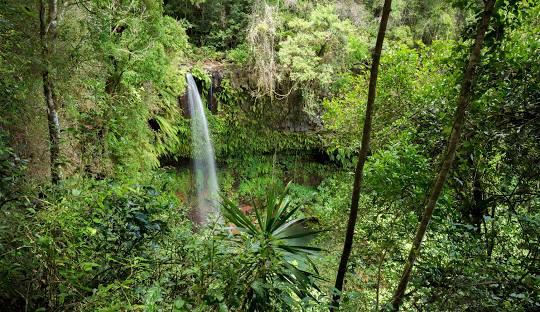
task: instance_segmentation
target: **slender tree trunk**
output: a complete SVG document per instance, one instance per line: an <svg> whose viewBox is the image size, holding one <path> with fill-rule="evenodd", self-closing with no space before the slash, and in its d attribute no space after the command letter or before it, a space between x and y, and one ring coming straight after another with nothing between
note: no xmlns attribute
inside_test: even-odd
<svg viewBox="0 0 540 312"><path fill-rule="evenodd" d="M367 104L361 146L359 153L357 166L356 166L354 182L351 201L351 205L346 234L341 258L336 278L335 286L337 293L333 295L332 305L330 308L331 311L339 307L340 294L342 290L348 262L351 252L353 242L354 230L358 213L359 198L363 179L363 171L369 149L373 113L374 109L374 102L376 94L376 87L381 53L388 20L391 9L391 0L385 0L382 13L375 49L372 56L372 64L371 68Z"/></svg>
<svg viewBox="0 0 540 312"><path fill-rule="evenodd" d="M449 171L452 165L455 155L465 117L466 110L470 102L470 97L475 70L479 62L482 45L486 33L496 0L486 0L483 16L478 26L476 37L470 56L468 64L463 76L463 80L452 130L448 143L445 157L438 174L433 184L432 189L426 201L423 215L421 221L418 226L413 243L399 283L394 293L392 301L392 307L393 311L398 311L402 301L410 276L413 266L420 251L421 245L434 210L437 201L443 188Z"/></svg>
<svg viewBox="0 0 540 312"><path fill-rule="evenodd" d="M492 218L491 223L491 231L489 235L488 233L487 224L485 225L486 237L488 243L487 246L487 254L488 260L491 260L492 255L495 243L495 241L497 234L496 229L497 231L496 214L496 205L494 204L493 203L491 215L490 217Z"/></svg>
<svg viewBox="0 0 540 312"><path fill-rule="evenodd" d="M54 84L49 71L51 64L51 59L53 55L53 46L56 39L57 31L57 25L58 5L57 0L49 0L47 6L44 0L40 0L40 35L42 50L42 56L44 64L42 71L42 76L44 95L47 110L49 137L49 144L51 176L52 182L56 184L60 179L60 164L59 160L60 152L60 126L57 108L57 102Z"/></svg>
<svg viewBox="0 0 540 312"><path fill-rule="evenodd" d="M482 184L480 178L480 169L475 169L473 180L472 201L471 210L472 222L476 227L476 231L480 236L481 232L481 227L483 218L487 211L483 202L484 198L484 194ZM474 168L476 166L472 160L471 163Z"/></svg>
<svg viewBox="0 0 540 312"><path fill-rule="evenodd" d="M380 258L378 268L377 275L377 279L376 298L376 309L374 310L378 311L379 310L380 294L380 288L382 276L382 267L385 259L386 253L386 248L382 253Z"/></svg>

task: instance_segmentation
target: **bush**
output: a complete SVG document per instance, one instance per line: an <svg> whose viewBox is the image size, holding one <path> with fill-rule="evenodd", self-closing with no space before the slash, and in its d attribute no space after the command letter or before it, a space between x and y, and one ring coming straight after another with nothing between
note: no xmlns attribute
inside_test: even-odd
<svg viewBox="0 0 540 312"><path fill-rule="evenodd" d="M236 247L233 252L239 260L241 267L238 279L239 285L238 294L242 299L240 310L259 311L269 311L290 310L300 306L310 299L316 300L320 290L315 281L321 278L310 256L314 255L321 248L308 246L309 241L320 232L310 229L315 219L306 218L292 219L299 207L289 208L290 201L286 190L280 193L274 189L268 190L268 194L265 204L259 207L254 207L255 221L241 211L236 204L225 198L222 209L225 218L234 224L232 232L239 231L238 235L232 235L228 237Z"/></svg>
<svg viewBox="0 0 540 312"><path fill-rule="evenodd" d="M69 309L97 290L129 280L136 272L151 267L151 252L156 249L167 230L165 223L166 212L176 206L175 200L161 193L153 187L139 185L125 186L105 181L99 182L74 179L58 186L43 190L39 196L26 196L26 200L14 202L1 211L0 242L3 252L0 258L1 302L3 306L24 307L31 309Z"/></svg>

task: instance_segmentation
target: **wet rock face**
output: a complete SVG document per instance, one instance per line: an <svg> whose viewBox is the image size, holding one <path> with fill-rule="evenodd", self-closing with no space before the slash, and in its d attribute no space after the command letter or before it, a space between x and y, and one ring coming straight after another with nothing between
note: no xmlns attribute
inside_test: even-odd
<svg viewBox="0 0 540 312"><path fill-rule="evenodd" d="M177 102L178 100L178 105L182 112L182 115L187 118L189 115L190 117L188 100L187 89L186 92L182 95L179 96Z"/></svg>
<svg viewBox="0 0 540 312"><path fill-rule="evenodd" d="M221 83L223 78L222 74L218 71L216 71L211 73L211 81L210 88L208 96L208 107L212 114L217 114L218 112L218 107L219 103L215 95L222 91L222 88Z"/></svg>
<svg viewBox="0 0 540 312"><path fill-rule="evenodd" d="M272 128L278 130L294 132L309 132L321 130L322 124L319 118L315 118L304 111L304 104L305 100L300 92L291 90L291 85L279 85L277 91L278 94L287 94L287 96L280 98L258 97L256 91L256 87L253 83L253 77L248 68L243 68L232 65L213 63L203 64L204 70L209 74L211 83L208 87L201 81L195 78L198 89L203 97L204 103L212 114L218 114L221 103L219 102L218 97L219 93L223 91L222 82L225 77L230 81L232 88L240 90L246 95L245 100L239 103L240 109L246 113L246 115L257 120L263 126ZM189 118L190 116L187 94L186 92L178 97L178 104L182 111L183 116Z"/></svg>
<svg viewBox="0 0 540 312"><path fill-rule="evenodd" d="M221 83L223 79L223 75L220 71L210 72L211 83L209 87L205 91L202 81L195 78L198 90L202 94L207 93L207 97L205 103L207 107L211 112L213 114L217 114L219 107L219 102L217 99L216 95L223 90ZM188 98L187 91L187 86L184 94L178 97L178 104L182 111L183 117L190 117Z"/></svg>

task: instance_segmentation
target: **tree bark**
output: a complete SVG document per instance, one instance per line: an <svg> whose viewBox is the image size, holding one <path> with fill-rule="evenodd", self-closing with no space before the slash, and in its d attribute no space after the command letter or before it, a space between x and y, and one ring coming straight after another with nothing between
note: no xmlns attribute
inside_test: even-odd
<svg viewBox="0 0 540 312"><path fill-rule="evenodd" d="M440 169L434 182L430 193L426 201L422 218L418 226L413 243L399 283L394 293L392 300L392 311L398 311L401 304L415 262L420 251L421 245L438 199L443 188L448 174L454 160L461 132L465 117L466 110L470 102L470 98L475 71L480 59L481 50L485 35L489 25L489 21L493 11L496 0L486 0L482 18L478 25L476 37L470 56L469 61L464 73L462 86L460 91L458 103L451 134L449 139L445 156Z"/></svg>
<svg viewBox="0 0 540 312"><path fill-rule="evenodd" d="M376 306L375 311L378 311L379 309L380 295L380 290L382 275L382 267L385 259L386 253L386 248L382 253L380 258L378 267L377 276L376 296Z"/></svg>
<svg viewBox="0 0 540 312"><path fill-rule="evenodd" d="M51 59L53 55L53 46L55 42L57 34L57 27L58 5L57 0L49 0L46 8L45 0L40 0L40 34L43 63L42 76L44 96L47 110L49 137L50 166L51 174L51 180L55 185L60 179L60 124L57 109L57 99L55 93L55 86L50 74Z"/></svg>
<svg viewBox="0 0 540 312"><path fill-rule="evenodd" d="M374 108L374 102L376 94L376 87L380 60L382 48L391 7L391 0L385 0L375 47L372 57L366 112L363 130L362 140L357 163L351 200L351 205L346 234L341 258L336 278L335 287L337 291L333 296L332 304L330 308L331 311L339 307L340 294L342 290L348 262L351 252L354 235L354 230L358 213L359 200L363 178L363 170L368 155L372 124L372 119Z"/></svg>

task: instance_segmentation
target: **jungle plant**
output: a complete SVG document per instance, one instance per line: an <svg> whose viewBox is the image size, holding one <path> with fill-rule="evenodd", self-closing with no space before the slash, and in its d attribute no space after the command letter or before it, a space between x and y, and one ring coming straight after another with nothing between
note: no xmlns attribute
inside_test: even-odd
<svg viewBox="0 0 540 312"><path fill-rule="evenodd" d="M227 199L223 200L222 211L225 218L234 224L230 229L232 233L239 233L229 235L230 240L238 247L236 251L241 258L242 267L239 271L241 275L238 279L246 288L241 289L244 293L239 295L245 296L242 302L242 310L255 311L268 311L291 308L298 305L300 300L305 301L316 300L317 293L321 291L316 284L316 280L321 279L319 273L310 256L315 255L322 249L308 245L309 241L322 231L311 227L317 220L313 218L293 218L300 206L290 209L290 199L287 186L282 192L275 187L268 192L268 196L263 207L254 207L255 220L242 212L236 204Z"/></svg>
<svg viewBox="0 0 540 312"><path fill-rule="evenodd" d="M355 37L353 27L349 21L340 19L333 6L317 6L310 13L308 19L294 18L286 23L281 32L287 36L279 44L279 49L277 56L280 68L278 77L280 82L290 81L291 85L288 91L282 90L280 97L286 97L295 92L300 92L304 101L302 109L313 121L318 122L319 117L322 112L319 103L321 95L327 94L337 72L342 71L351 60L359 55L350 58L348 54L359 52L361 39ZM355 41L353 45L349 45L349 40Z"/></svg>

